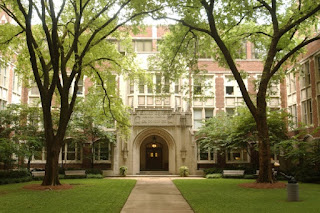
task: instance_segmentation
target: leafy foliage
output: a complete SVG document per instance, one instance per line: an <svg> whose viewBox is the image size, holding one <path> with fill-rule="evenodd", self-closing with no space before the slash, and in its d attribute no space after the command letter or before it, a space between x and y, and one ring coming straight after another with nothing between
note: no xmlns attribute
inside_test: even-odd
<svg viewBox="0 0 320 213"><path fill-rule="evenodd" d="M251 114L248 109L244 107L241 107L236 110L236 114L232 116L222 113L205 121L204 125L200 129L196 134L200 146L205 147L212 147L217 150L221 150L237 148L248 149L253 146L257 146L258 138L256 124ZM277 144L282 141L288 139L285 118L287 117L287 113L282 110L277 111L269 110L268 113L268 120L270 140L273 145Z"/></svg>

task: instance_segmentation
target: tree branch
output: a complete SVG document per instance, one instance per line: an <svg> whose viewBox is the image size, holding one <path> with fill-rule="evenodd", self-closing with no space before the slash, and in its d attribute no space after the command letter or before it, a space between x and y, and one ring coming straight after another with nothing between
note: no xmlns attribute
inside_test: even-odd
<svg viewBox="0 0 320 213"><path fill-rule="evenodd" d="M285 55L274 67L271 71L271 76L275 74L279 69L283 63L285 63L288 58L289 58L295 53L302 48L310 43L311 43L317 40L320 40L320 35L317 36L311 39L307 40L307 38L305 39L299 44Z"/></svg>

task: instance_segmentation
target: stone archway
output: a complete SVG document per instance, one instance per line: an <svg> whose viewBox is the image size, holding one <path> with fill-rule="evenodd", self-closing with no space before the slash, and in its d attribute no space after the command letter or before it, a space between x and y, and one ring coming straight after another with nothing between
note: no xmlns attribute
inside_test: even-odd
<svg viewBox="0 0 320 213"><path fill-rule="evenodd" d="M142 151L143 147L145 147L152 142L153 137L155 137L160 140L159 141L163 147L167 147L167 162L166 160L162 160L162 170L170 171L168 172L174 174L176 173L176 146L173 138L169 132L161 128L148 128L146 129L141 131L136 137L133 142L133 147L132 154L133 160L132 162L133 174L137 174L140 173L141 169L146 171L147 167L147 165L143 165L145 158L141 155L143 155L147 152Z"/></svg>
<svg viewBox="0 0 320 213"><path fill-rule="evenodd" d="M167 144L164 140L164 139L158 136L153 135L148 137L141 143L140 150L140 171L168 171L168 167L169 163L168 156L169 153Z"/></svg>

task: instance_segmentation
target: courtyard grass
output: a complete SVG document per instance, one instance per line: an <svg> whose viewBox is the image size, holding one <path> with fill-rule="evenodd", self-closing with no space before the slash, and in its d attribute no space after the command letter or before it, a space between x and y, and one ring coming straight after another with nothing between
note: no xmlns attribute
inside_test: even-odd
<svg viewBox="0 0 320 213"><path fill-rule="evenodd" d="M38 212L87 212L106 212L111 213L116 212L120 212L130 193L136 182L135 180L128 180L120 179L116 180L104 179L74 179L70 180L60 180L64 184L72 184L73 188L71 189L58 191L34 191L21 188L25 185L39 183L41 182L33 182L16 184L2 185L0 187L0 213L9 212L11 213L18 212L22 213L27 212L37 213Z"/></svg>
<svg viewBox="0 0 320 213"><path fill-rule="evenodd" d="M249 213L254 212L291 213L316 213L320 212L320 184L307 184L303 183L299 184L300 200L299 202L286 202L287 194L286 189L252 189L239 187L238 184L243 183L250 182L253 180L233 179L214 179L194 180L180 179L174 181L175 184L181 192L184 197L196 213L211 213L209 212L218 213L243 213L241 212Z"/></svg>

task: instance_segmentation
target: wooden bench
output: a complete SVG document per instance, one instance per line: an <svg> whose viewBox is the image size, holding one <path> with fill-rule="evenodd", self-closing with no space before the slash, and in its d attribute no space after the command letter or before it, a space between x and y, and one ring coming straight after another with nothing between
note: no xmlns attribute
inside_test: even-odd
<svg viewBox="0 0 320 213"><path fill-rule="evenodd" d="M223 170L222 174L224 178L225 177L242 177L244 176L244 172L246 171L243 170Z"/></svg>
<svg viewBox="0 0 320 213"><path fill-rule="evenodd" d="M85 170L66 170L65 172L65 176L70 176L68 177L73 176L82 176L86 177L86 175Z"/></svg>
<svg viewBox="0 0 320 213"><path fill-rule="evenodd" d="M45 175L45 171L33 171L31 172L32 176L33 177L44 177Z"/></svg>

